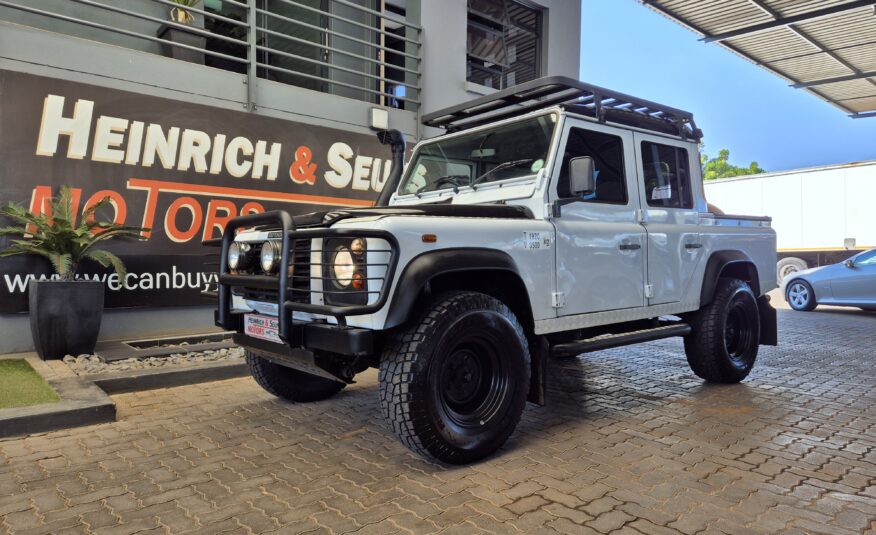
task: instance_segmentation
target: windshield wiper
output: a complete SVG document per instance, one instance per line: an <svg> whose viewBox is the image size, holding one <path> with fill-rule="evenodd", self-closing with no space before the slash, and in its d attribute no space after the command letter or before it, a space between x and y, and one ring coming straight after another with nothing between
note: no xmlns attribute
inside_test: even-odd
<svg viewBox="0 0 876 535"><path fill-rule="evenodd" d="M498 171L508 168L515 167L533 162L535 159L529 158L527 159L521 159L509 161L500 164L472 180L469 185L472 189L476 189L475 186L479 184L487 178L491 176Z"/></svg>

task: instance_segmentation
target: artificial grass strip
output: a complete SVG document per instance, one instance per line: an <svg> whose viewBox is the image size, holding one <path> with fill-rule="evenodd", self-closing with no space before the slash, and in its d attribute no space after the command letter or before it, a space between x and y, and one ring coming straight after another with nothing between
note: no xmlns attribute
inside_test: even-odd
<svg viewBox="0 0 876 535"><path fill-rule="evenodd" d="M26 406L47 403L57 402L59 398L57 394L50 386L30 365L25 359L0 359L0 409Z"/></svg>

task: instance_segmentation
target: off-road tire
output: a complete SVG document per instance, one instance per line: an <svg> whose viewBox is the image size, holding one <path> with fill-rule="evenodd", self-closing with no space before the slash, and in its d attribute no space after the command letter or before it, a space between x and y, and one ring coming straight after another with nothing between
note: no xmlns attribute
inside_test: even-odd
<svg viewBox="0 0 876 535"><path fill-rule="evenodd" d="M274 363L250 351L246 351L245 358L252 376L257 383L266 391L282 399L293 402L310 402L324 400L336 394L346 386L345 384L320 377Z"/></svg>
<svg viewBox="0 0 876 535"><path fill-rule="evenodd" d="M684 347L688 362L693 372L706 381L717 383L738 383L747 377L755 362L759 347L760 337L760 323L757 299L747 282L738 279L722 278L718 282L715 295L711 302L686 318L692 327L692 332L684 338Z"/></svg>
<svg viewBox="0 0 876 535"><path fill-rule="evenodd" d="M484 458L502 446L518 424L524 408L530 384L530 355L524 330L509 308L494 297L475 292L454 292L440 295L424 306L408 325L389 342L381 358L379 375L381 407L385 418L402 443L415 452L448 464L464 464Z"/></svg>

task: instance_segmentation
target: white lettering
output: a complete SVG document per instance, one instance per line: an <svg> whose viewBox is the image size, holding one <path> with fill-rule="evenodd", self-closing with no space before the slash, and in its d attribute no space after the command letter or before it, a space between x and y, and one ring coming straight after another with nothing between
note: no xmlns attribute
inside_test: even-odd
<svg viewBox="0 0 876 535"><path fill-rule="evenodd" d="M232 176L240 178L246 175L252 167L252 163L246 160L241 163L238 154L241 153L245 156L251 156L253 153L253 146L250 140L239 136L231 140L228 144L225 154L225 167Z"/></svg>
<svg viewBox="0 0 876 535"><path fill-rule="evenodd" d="M43 156L54 156L57 150L59 136L63 134L69 136L67 157L73 159L82 159L86 156L90 131L90 126L93 112L94 102L82 99L76 101L72 118L63 118L64 97L49 94L45 100L36 149L36 154Z"/></svg>
<svg viewBox="0 0 876 535"><path fill-rule="evenodd" d="M202 173L207 171L207 153L210 151L211 141L208 135L203 131L186 129L182 134L177 169L181 171L188 171L189 167L194 164L195 171Z"/></svg>
<svg viewBox="0 0 876 535"><path fill-rule="evenodd" d="M161 161L162 165L165 169L172 169L175 163L180 131L179 127L171 127L166 137L160 124L150 124L146 130L145 144L142 165L145 167L152 167L156 154Z"/></svg>
<svg viewBox="0 0 876 535"><path fill-rule="evenodd" d="M125 156L125 152L119 149L124 141L124 133L127 129L129 122L125 119L107 116L102 116L98 118L96 125L92 153L92 160L101 162L116 163L120 163Z"/></svg>
<svg viewBox="0 0 876 535"><path fill-rule="evenodd" d="M126 147L125 164L130 165L137 165L139 161L140 157L143 135L144 123L139 121L133 121L130 125Z"/></svg>
<svg viewBox="0 0 876 535"><path fill-rule="evenodd" d="M353 173L353 169L348 160L355 154L352 149L347 143L337 142L332 145L327 154L327 161L332 170L325 173L324 177L327 183L331 186L338 189L347 187L351 180Z"/></svg>
<svg viewBox="0 0 876 535"><path fill-rule="evenodd" d="M370 167L372 163L372 158L367 156L360 156L362 155L356 157L354 167L352 185L352 189L356 190L367 191L369 188L369 181Z"/></svg>
<svg viewBox="0 0 876 535"><path fill-rule="evenodd" d="M276 179L280 161L281 147L280 143L272 143L270 153L265 153L267 142L259 140L256 144L255 149L255 153L253 161L253 171L252 178L257 179L261 178L264 168L267 167L267 179L272 181Z"/></svg>

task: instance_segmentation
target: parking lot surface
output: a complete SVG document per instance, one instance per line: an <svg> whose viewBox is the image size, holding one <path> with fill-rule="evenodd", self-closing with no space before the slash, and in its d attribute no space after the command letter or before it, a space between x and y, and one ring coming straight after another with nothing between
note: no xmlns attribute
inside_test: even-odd
<svg viewBox="0 0 876 535"><path fill-rule="evenodd" d="M497 456L468 467L441 467L418 458L399 444L379 417L375 371L366 373L333 400L296 406L273 399L248 378L117 396L119 422L0 442L0 533L436 533L776 533L862 533L876 529L876 313L821 308L812 314L779 310L781 346L763 349L752 374L742 385L708 386L689 372L679 340L666 340L551 362L548 406L528 405L518 430Z"/></svg>

